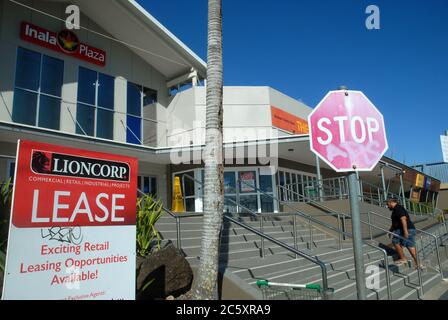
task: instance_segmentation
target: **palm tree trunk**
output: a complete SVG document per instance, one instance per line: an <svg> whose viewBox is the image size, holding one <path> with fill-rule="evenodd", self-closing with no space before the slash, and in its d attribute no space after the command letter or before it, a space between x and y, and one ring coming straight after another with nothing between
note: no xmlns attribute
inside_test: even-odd
<svg viewBox="0 0 448 320"><path fill-rule="evenodd" d="M204 217L200 263L193 291L193 298L199 300L218 300L218 273L220 238L222 226L224 197L223 192L223 145L222 141L223 115L223 72L222 49L222 0L208 0L208 49L206 119L206 146L204 154L205 170L204 183Z"/></svg>

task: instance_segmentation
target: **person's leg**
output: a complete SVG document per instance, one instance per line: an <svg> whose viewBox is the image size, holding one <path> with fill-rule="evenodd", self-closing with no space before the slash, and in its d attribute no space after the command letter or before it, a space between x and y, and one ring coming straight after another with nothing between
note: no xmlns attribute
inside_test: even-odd
<svg viewBox="0 0 448 320"><path fill-rule="evenodd" d="M401 245L399 244L394 244L395 249L397 252L399 256L399 260L396 262L403 262L407 261L405 255L404 256L404 251Z"/></svg>
<svg viewBox="0 0 448 320"><path fill-rule="evenodd" d="M416 253L417 255L417 251L415 247L409 247L407 248L411 255L415 263L415 265L418 265L417 258Z"/></svg>
<svg viewBox="0 0 448 320"><path fill-rule="evenodd" d="M407 261L405 256L402 244L400 238L394 236L392 239L392 243L393 243L395 249L399 256L399 260L395 261L400 263ZM399 236L401 235L400 230L394 230L393 233Z"/></svg>
<svg viewBox="0 0 448 320"><path fill-rule="evenodd" d="M409 231L409 235L407 239L406 246L412 257L414 261L416 266L418 265L417 257L416 242L415 240L416 236L416 230L412 229L410 230Z"/></svg>

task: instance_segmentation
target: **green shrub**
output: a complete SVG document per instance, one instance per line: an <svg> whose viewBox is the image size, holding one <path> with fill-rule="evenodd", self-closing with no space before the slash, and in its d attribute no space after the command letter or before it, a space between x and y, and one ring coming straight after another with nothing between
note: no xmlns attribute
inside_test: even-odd
<svg viewBox="0 0 448 320"><path fill-rule="evenodd" d="M0 250L6 250L6 246L8 234L10 215L11 206L12 198L12 189L11 182L12 182L11 178L5 182L1 184L0 191Z"/></svg>
<svg viewBox="0 0 448 320"><path fill-rule="evenodd" d="M10 177L7 181L1 184L0 193L0 216L1 222L4 222L4 220L9 220L10 210L12 198L12 194L11 179Z"/></svg>
<svg viewBox="0 0 448 320"><path fill-rule="evenodd" d="M158 249L160 249L161 238L159 233L155 226L155 225L162 215L163 214L162 209L163 206L161 200L157 200L152 196L146 195L137 200L137 232L136 236L137 242L137 255L144 257L150 253L150 252L155 239Z"/></svg>

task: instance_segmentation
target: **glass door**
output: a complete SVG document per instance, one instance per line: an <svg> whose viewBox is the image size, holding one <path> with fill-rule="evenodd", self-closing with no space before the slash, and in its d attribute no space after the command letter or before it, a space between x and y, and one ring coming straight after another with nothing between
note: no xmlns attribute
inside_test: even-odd
<svg viewBox="0 0 448 320"><path fill-rule="evenodd" d="M196 186L196 182L191 179L187 177L195 178L195 171L190 171L186 172L180 173L175 173L174 175L173 184L176 177L179 177L180 183L181 185L182 195L184 199L185 207L185 212L196 212L196 209L201 210L201 208L196 208L196 191L195 193Z"/></svg>
<svg viewBox="0 0 448 320"><path fill-rule="evenodd" d="M246 213L250 210L257 213L260 206L258 202L257 181L257 171L238 171L239 185L239 201L240 207L239 212Z"/></svg>

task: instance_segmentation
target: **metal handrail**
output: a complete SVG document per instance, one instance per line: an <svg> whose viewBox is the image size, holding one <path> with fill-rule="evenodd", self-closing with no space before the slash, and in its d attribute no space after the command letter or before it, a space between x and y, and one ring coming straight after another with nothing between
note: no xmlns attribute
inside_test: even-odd
<svg viewBox="0 0 448 320"><path fill-rule="evenodd" d="M418 250L419 251L416 247L416 255L417 269L419 281L419 285L421 292L421 296L423 296L424 292L422 276L421 274L420 261L418 254ZM371 226L388 234L401 239L405 241L409 240L397 234L377 226L373 225L371 225ZM369 224L366 222L361 220L361 223L365 224Z"/></svg>
<svg viewBox="0 0 448 320"><path fill-rule="evenodd" d="M294 219L293 227L294 239L294 244L297 249L296 215L303 218L308 219L310 228L310 249L312 242L312 228L311 221L323 226L338 233L339 233L340 249L342 249L342 236L353 238L353 235L347 232L340 230L340 224L338 229L330 225L315 219L313 217L297 211L285 216L292 216ZM388 296L389 299L392 299L391 286L390 282L390 278L387 260L387 252L383 249L370 243L362 242L366 245L379 251L383 254L385 267ZM261 227L261 232L253 232L262 238L262 257L264 257L264 249L263 240L268 238L262 236L261 234L264 234L262 228L265 215L253 212L252 210L245 208L244 209L256 216L262 218L260 219ZM278 201L278 199L258 188L248 184L243 181L238 180L239 184L241 182ZM183 175L183 185L184 183L184 179L187 178L193 181L198 183L199 185L203 185L202 181L200 181L188 175ZM228 198L227 199L234 203L238 206L243 207L242 205ZM341 213L335 213L338 217L338 223L340 223L340 218ZM301 255L294 251L296 256ZM281 243L283 243L277 240L272 238L272 239ZM345 215L343 215L345 224ZM257 231L252 228L251 227L252 231ZM228 218L225 214L224 216ZM239 225L241 223L236 223ZM296 249L296 251L301 252Z"/></svg>
<svg viewBox="0 0 448 320"><path fill-rule="evenodd" d="M421 229L417 228L415 228L415 230L421 233L429 236L434 239L435 242L436 256L438 263L439 267L439 271L443 279L443 276L444 278L441 260L440 256L439 243L437 236L431 233ZM380 217L386 220L391 221L391 219L382 215L379 214L372 211L369 211L368 214L370 217L370 214ZM423 249L423 240L422 242L422 251Z"/></svg>
<svg viewBox="0 0 448 320"><path fill-rule="evenodd" d="M196 213L192 214L188 214L178 215L167 209L163 206L162 205L162 210L167 213L168 213L170 217L174 218L176 221L176 233L177 239L176 244L178 249L180 250L181 248L181 235L180 237L181 230L180 219L186 218L197 217L203 216L203 214ZM139 189L137 189L137 192L141 195L145 196L146 194Z"/></svg>
<svg viewBox="0 0 448 320"><path fill-rule="evenodd" d="M249 213L259 218L261 217L260 222L260 231L263 232L264 230L264 226L263 217L259 214L244 206L229 198L224 198L224 201L229 201L237 206L241 207ZM197 183L203 187L203 185L202 181L200 181L190 176L191 175L184 174L182 177L182 187L184 191L185 189L185 178L187 178L191 180L192 181ZM265 256L265 246L264 239L265 238L261 237L261 255L263 259ZM297 241L296 230L296 226L294 223L294 238L295 244ZM185 202L185 198L184 196L184 200Z"/></svg>
<svg viewBox="0 0 448 320"><path fill-rule="evenodd" d="M331 214L334 215L334 214L338 216L338 229L324 222L315 219L311 216L296 210L297 209L290 207L292 206L286 205L295 210L294 214L304 218L308 219L311 227L311 220L318 224L338 233L339 235L339 247L341 251L342 245L342 239L341 235L351 238L353 238L352 234L345 231L340 230L340 219L341 215L345 220L349 216L343 213L336 212L328 208L328 210L332 211ZM363 240L363 244L371 247L383 253L385 270L386 274L386 281L388 294L388 298L392 300L391 286L390 282L390 278L388 266L387 252L383 248L374 245ZM249 185L251 187L267 196L268 196L277 201L279 201L278 199L271 195L256 187ZM247 184L243 181L239 180L237 181Z"/></svg>
<svg viewBox="0 0 448 320"><path fill-rule="evenodd" d="M375 249L383 253L384 260L384 264L386 275L386 282L388 294L388 297L391 301L392 297L390 278L390 275L388 265L387 251L382 248L374 245L363 240L363 244ZM330 214L334 215L334 214L338 215L338 224L339 226L340 216L344 217L343 218L344 223L345 225L345 219L352 218L348 215L343 213L337 212L321 204L314 201L315 200L309 199L318 206L329 212ZM334 227L323 222L319 222L319 224L324 226L335 231L344 236L349 236L347 237L354 239L352 234L342 230L334 228ZM304 195L298 194L300 197L306 198Z"/></svg>
<svg viewBox="0 0 448 320"><path fill-rule="evenodd" d="M313 257L296 249L291 247L283 242L278 240L245 224L232 218L225 214L224 213L224 218L237 225L275 244L293 253L297 256L299 256L317 265L321 268L322 278L322 282L324 294L324 299L328 299L327 295L329 291L328 282L327 268L324 262L320 261L318 257Z"/></svg>
<svg viewBox="0 0 448 320"><path fill-rule="evenodd" d="M261 224L261 230L259 231L241 222L234 219L228 215L224 213L223 217L233 223L259 236L262 240L262 256L264 259L264 239L274 243L279 246L295 254L296 258L299 256L313 263L318 265L321 269L322 275L322 285L324 293L324 299L326 299L329 291L328 283L327 270L325 263L321 261L316 257L313 257L297 249L297 233L294 229L295 243L295 248L293 248L281 241L269 236L263 232L263 223L262 223L264 216L260 214L256 213L249 209L243 206L228 198L227 199L234 203L238 206L242 207L250 213L260 218ZM188 175L183 175L183 184L184 182L184 177L198 183L203 186L202 182ZM294 228L296 228L296 224L294 222Z"/></svg>

